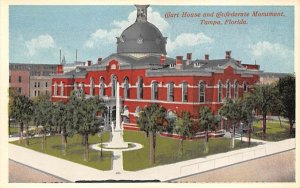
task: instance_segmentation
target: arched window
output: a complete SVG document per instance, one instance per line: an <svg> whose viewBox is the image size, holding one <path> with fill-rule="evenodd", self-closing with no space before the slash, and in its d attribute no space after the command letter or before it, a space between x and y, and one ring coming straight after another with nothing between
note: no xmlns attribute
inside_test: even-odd
<svg viewBox="0 0 300 188"><path fill-rule="evenodd" d="M111 95L114 99L116 97L116 93L117 79L115 75L112 75L111 78Z"/></svg>
<svg viewBox="0 0 300 188"><path fill-rule="evenodd" d="M243 91L246 92L248 91L248 86L245 80L243 83Z"/></svg>
<svg viewBox="0 0 300 188"><path fill-rule="evenodd" d="M64 84L65 83L61 82L61 94L60 92L61 96L64 96Z"/></svg>
<svg viewBox="0 0 300 188"><path fill-rule="evenodd" d="M152 81L151 95L151 99L154 100L158 100L158 84L155 80L153 83Z"/></svg>
<svg viewBox="0 0 300 188"><path fill-rule="evenodd" d="M94 96L94 80L91 76L90 81L90 95L93 96Z"/></svg>
<svg viewBox="0 0 300 188"><path fill-rule="evenodd" d="M238 82L237 79L234 83L234 98L238 98Z"/></svg>
<svg viewBox="0 0 300 188"><path fill-rule="evenodd" d="M174 83L172 82L171 81L168 85L167 96L167 100L170 101L174 101Z"/></svg>
<svg viewBox="0 0 300 188"><path fill-rule="evenodd" d="M125 77L124 80L124 98L127 99L129 98L129 81L128 77Z"/></svg>
<svg viewBox="0 0 300 188"><path fill-rule="evenodd" d="M222 102L222 83L220 80L218 83L218 102Z"/></svg>
<svg viewBox="0 0 300 188"><path fill-rule="evenodd" d="M200 103L204 103L205 101L205 83L204 82L200 82L199 85L199 101Z"/></svg>
<svg viewBox="0 0 300 188"><path fill-rule="evenodd" d="M105 95L105 84L104 86L105 81L103 77L100 78L99 89L99 96L102 97Z"/></svg>
<svg viewBox="0 0 300 188"><path fill-rule="evenodd" d="M229 80L227 80L226 85L226 98L231 98L231 84Z"/></svg>
<svg viewBox="0 0 300 188"><path fill-rule="evenodd" d="M58 92L56 91L58 91L58 87L56 81L54 84L54 96L57 96Z"/></svg>
<svg viewBox="0 0 300 188"><path fill-rule="evenodd" d="M140 77L138 78L137 89L137 99L143 99L143 81L142 77Z"/></svg>
<svg viewBox="0 0 300 188"><path fill-rule="evenodd" d="M182 102L187 102L188 100L188 86L187 82L183 82L182 85Z"/></svg>

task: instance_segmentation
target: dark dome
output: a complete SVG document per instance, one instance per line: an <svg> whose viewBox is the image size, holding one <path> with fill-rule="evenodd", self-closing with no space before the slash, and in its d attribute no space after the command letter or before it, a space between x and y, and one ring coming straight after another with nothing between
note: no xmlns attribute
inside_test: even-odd
<svg viewBox="0 0 300 188"><path fill-rule="evenodd" d="M152 24L147 21L147 10L146 12L147 7L139 6L137 6L137 13L138 13L136 22L123 31L120 37L117 37L117 53L151 53L166 54L166 38L162 36L162 35L158 28ZM141 16L139 11L143 11L144 14Z"/></svg>

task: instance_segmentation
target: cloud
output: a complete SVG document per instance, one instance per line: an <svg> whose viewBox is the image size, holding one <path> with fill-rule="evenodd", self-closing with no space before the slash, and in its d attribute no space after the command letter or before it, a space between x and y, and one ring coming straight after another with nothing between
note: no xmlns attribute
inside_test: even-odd
<svg viewBox="0 0 300 188"><path fill-rule="evenodd" d="M281 44L277 43L272 43L268 41L260 41L255 44L254 44L248 46L254 59L259 61L258 62L262 67L263 69L272 71L277 72L293 72L294 70L294 54L293 50L292 50L285 46ZM277 68L280 67L280 70Z"/></svg>
<svg viewBox="0 0 300 188"><path fill-rule="evenodd" d="M178 48L187 47L192 47L196 46L200 44L209 43L213 43L214 41L215 40L207 36L203 33L182 33L176 37L173 41L169 38L168 37L167 47L167 51L171 52Z"/></svg>
<svg viewBox="0 0 300 188"><path fill-rule="evenodd" d="M113 28L110 30L108 30L100 28L90 35L86 42L84 43L84 47L87 48L94 48L100 45L101 44L111 44L116 43L116 37L120 36L123 30L124 30L128 27L135 22L136 16L136 10L130 12L128 18L125 20L114 20L112 23ZM147 15L148 21L156 26L162 32L166 30L169 26L168 22L165 21L158 12L153 11L153 10L150 6L147 10Z"/></svg>
<svg viewBox="0 0 300 188"><path fill-rule="evenodd" d="M46 49L53 48L55 47L55 43L53 37L48 34L44 34L46 35L40 35L37 37L25 42L26 47L28 51L28 55L31 56L35 55L38 50L42 49Z"/></svg>
<svg viewBox="0 0 300 188"><path fill-rule="evenodd" d="M278 43L273 43L273 44L267 41L261 41L253 45L249 45L249 48L253 51L251 51L254 56L258 58L261 57L265 56L274 55L284 58L287 58L293 55L293 51L282 45Z"/></svg>

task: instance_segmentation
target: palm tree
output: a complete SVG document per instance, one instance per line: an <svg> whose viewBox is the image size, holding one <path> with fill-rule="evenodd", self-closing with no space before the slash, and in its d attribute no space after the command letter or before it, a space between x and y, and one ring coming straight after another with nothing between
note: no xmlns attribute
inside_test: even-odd
<svg viewBox="0 0 300 188"><path fill-rule="evenodd" d="M161 130L163 126L166 119L166 109L163 107L161 107L157 104L151 104L150 106L146 106L140 113L137 121L139 126L140 126L141 130L145 131L146 135L150 138L150 157L149 157L151 165L155 164L155 158L156 138L156 133Z"/></svg>
<svg viewBox="0 0 300 188"><path fill-rule="evenodd" d="M27 97L23 96L16 96L13 102L13 103L11 111L12 119L13 117L16 121L16 122L20 123L19 132L20 137L19 139L19 143L22 143L23 135L24 124L25 124L26 134L26 146L30 145L29 144L29 135L28 124L32 117L33 111L33 104L31 100Z"/></svg>
<svg viewBox="0 0 300 188"><path fill-rule="evenodd" d="M232 139L232 146L230 147L234 148L235 134L236 129L235 131L236 126L240 121L242 118L242 114L243 116L242 110L241 99L239 98L240 99L236 99L232 100L232 99L227 100L225 104L221 107L220 112L221 115L226 117L228 119L232 121L233 130L231 135Z"/></svg>
<svg viewBox="0 0 300 188"><path fill-rule="evenodd" d="M205 131L205 140L204 144L205 152L207 155L209 149L208 144L209 137L208 136L208 131L212 129L215 122L215 118L210 108L206 106L204 106L200 108L199 113L199 124Z"/></svg>
<svg viewBox="0 0 300 188"><path fill-rule="evenodd" d="M271 111L274 101L276 101L277 100L276 95L277 97L276 92L275 85L273 84L262 84L258 85L255 85L251 94L252 100L255 101L256 107L260 110L263 117L263 134L265 138L266 130L266 119L267 113Z"/></svg>
<svg viewBox="0 0 300 188"><path fill-rule="evenodd" d="M17 96L17 92L16 92L15 88L9 88L9 106L8 110L9 114L9 120L8 124L9 122L9 128L8 126L9 130L9 136L10 134L10 124L12 116L13 106L15 97Z"/></svg>
<svg viewBox="0 0 300 188"><path fill-rule="evenodd" d="M80 134L82 135L83 140L84 150L83 157L84 161L88 161L89 155L89 151L88 147L89 147L88 139L90 134L93 135L99 132L100 130L100 126L99 121L97 118L97 112L102 111L106 108L105 107L101 101L97 98L96 97L92 97L87 99L85 99L84 95L80 96L76 96L75 92L74 91L71 95L69 103L70 107L69 110L71 111L72 115L72 121L74 129Z"/></svg>
<svg viewBox="0 0 300 188"><path fill-rule="evenodd" d="M282 114L287 118L288 118L290 126L290 134L289 132L290 137L292 136L293 132L293 126L295 122L295 104L296 106L295 97L296 93L295 90L295 76L293 75L289 75L287 76L279 79L279 80L277 84L277 87L280 94L279 97L280 100L282 105Z"/></svg>
<svg viewBox="0 0 300 188"><path fill-rule="evenodd" d="M183 142L187 137L191 137L192 133L191 134L191 129L192 123L190 117L190 113L186 111L182 111L182 112L181 116L176 119L175 124L175 132L180 135L180 147L178 148L179 152L178 152L181 157L183 156Z"/></svg>
<svg viewBox="0 0 300 188"><path fill-rule="evenodd" d="M53 105L51 101L47 99L42 99L41 97L41 100L36 100L35 99L34 104L33 121L37 127L40 126L42 127L43 138L42 139L42 150L45 150L46 146L46 136L51 130L52 125L53 127L53 117L55 113L55 111Z"/></svg>
<svg viewBox="0 0 300 188"><path fill-rule="evenodd" d="M242 101L241 100L242 104L241 111L242 116L241 121L247 126L248 136L248 147L250 147L251 141L251 135L253 122L255 117L254 118L255 113L254 108L255 110L255 103L249 94L245 95L244 94Z"/></svg>

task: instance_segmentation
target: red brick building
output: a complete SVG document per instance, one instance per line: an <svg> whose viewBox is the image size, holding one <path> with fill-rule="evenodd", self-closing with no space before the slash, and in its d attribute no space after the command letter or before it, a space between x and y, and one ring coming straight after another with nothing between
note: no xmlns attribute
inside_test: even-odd
<svg viewBox="0 0 300 188"><path fill-rule="evenodd" d="M29 70L10 70L9 73L9 82L10 88L14 88L18 94L23 95L29 97L29 92L30 94L29 87L30 74Z"/></svg>
<svg viewBox="0 0 300 188"><path fill-rule="evenodd" d="M84 92L87 97L92 96L98 96L106 101L111 113L107 115L108 121L113 121L115 116L115 106L116 96L119 95L122 100L122 108L121 112L123 116L123 125L125 129L137 129L136 120L139 111L146 105L153 103L157 103L165 107L170 112L179 112L186 109L195 115L201 106L209 106L216 116L225 98L233 98L240 97L252 87L255 83L259 81L259 65L242 64L240 60L235 60L231 55L231 51L226 51L223 59L218 59L210 60L208 54L203 55L203 59L193 59L191 53L187 53L186 57L180 56L174 58L166 56L166 39L156 27L147 21L147 6L137 6L137 17L136 22L123 31L120 37L117 37L117 53L112 54L104 59L99 58L96 64L92 64L90 60L87 67L77 67L75 70L64 73L62 64L58 68L58 73L52 78L52 101L67 101L70 95L73 90ZM120 93L116 94L116 87L118 83L120 86Z"/></svg>

